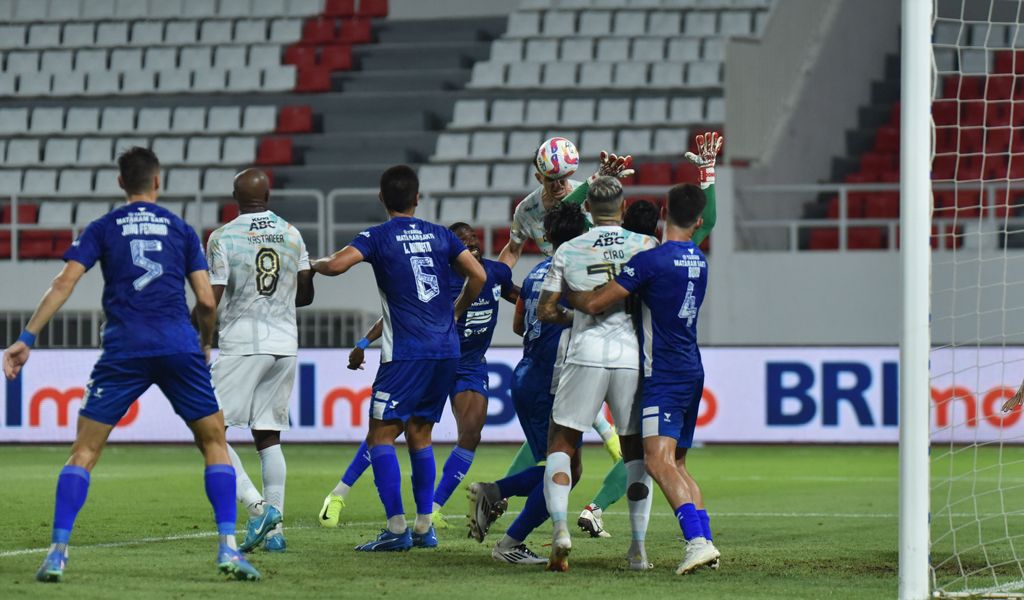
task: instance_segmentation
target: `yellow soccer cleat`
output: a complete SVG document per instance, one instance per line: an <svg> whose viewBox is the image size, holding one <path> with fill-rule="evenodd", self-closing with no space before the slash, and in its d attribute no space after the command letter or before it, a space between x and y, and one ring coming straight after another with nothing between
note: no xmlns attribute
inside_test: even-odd
<svg viewBox="0 0 1024 600"><path fill-rule="evenodd" d="M432 524L435 529L446 529L450 528L450 524L447 521L446 517L439 510L435 510L431 516Z"/></svg>
<svg viewBox="0 0 1024 600"><path fill-rule="evenodd" d="M605 448L614 462L617 462L622 459L621 447L619 438L617 435L613 435L604 441Z"/></svg>
<svg viewBox="0 0 1024 600"><path fill-rule="evenodd" d="M346 506L344 497L330 494L325 499L318 519L321 526L327 528L334 528L338 526L340 514L341 510Z"/></svg>

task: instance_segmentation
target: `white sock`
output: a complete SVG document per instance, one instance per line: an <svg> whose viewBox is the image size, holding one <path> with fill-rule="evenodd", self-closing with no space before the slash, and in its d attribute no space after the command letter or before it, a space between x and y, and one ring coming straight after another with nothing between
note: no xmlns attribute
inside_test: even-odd
<svg viewBox="0 0 1024 600"><path fill-rule="evenodd" d="M634 543L638 543L642 546L646 535L652 503L652 479L646 471L643 458L624 463L627 473L627 500L633 539ZM644 496L637 500L633 500L633 494Z"/></svg>
<svg viewBox="0 0 1024 600"><path fill-rule="evenodd" d="M432 508L433 512L437 512L441 510L442 506L436 502L432 503Z"/></svg>
<svg viewBox="0 0 1024 600"><path fill-rule="evenodd" d="M547 455L544 477L544 492L547 508L550 515L556 532L562 529L567 529L566 525L569 495L571 488L571 460L568 454L563 452L555 452ZM559 473L563 474L569 479L570 485L555 484L554 476Z"/></svg>
<svg viewBox="0 0 1024 600"><path fill-rule="evenodd" d="M348 492L352 489L348 485L344 483L339 480L339 482L332 491L331 494L335 496L339 496L346 499Z"/></svg>
<svg viewBox="0 0 1024 600"><path fill-rule="evenodd" d="M391 533L400 534L405 532L407 528L407 523L404 515L396 515L387 519L387 528Z"/></svg>
<svg viewBox="0 0 1024 600"><path fill-rule="evenodd" d="M251 516L257 516L262 514L262 503L264 498L255 487L246 472L237 453L229 443L227 446L230 460L236 474L236 497L239 502L244 505Z"/></svg>
<svg viewBox="0 0 1024 600"><path fill-rule="evenodd" d="M285 484L287 468L281 446L277 444L259 451L262 469L264 498L284 515Z"/></svg>
<svg viewBox="0 0 1024 600"><path fill-rule="evenodd" d="M423 534L427 532L432 525L432 515L425 515L417 514L416 517L413 528L413 532L419 534Z"/></svg>

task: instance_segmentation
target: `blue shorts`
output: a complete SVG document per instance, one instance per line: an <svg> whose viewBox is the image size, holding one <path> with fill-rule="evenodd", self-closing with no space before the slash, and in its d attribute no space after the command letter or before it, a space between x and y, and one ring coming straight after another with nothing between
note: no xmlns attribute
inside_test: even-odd
<svg viewBox="0 0 1024 600"><path fill-rule="evenodd" d="M691 448L703 389L703 377L691 379L669 381L654 377L642 379L641 405L642 409L642 437L661 436L676 438L678 448Z"/></svg>
<svg viewBox="0 0 1024 600"><path fill-rule="evenodd" d="M448 392L452 389L458 358L446 359L392 361L380 365L372 389L370 408L370 418L380 420L399 420L405 422L413 416L436 423L441 419Z"/></svg>
<svg viewBox="0 0 1024 600"><path fill-rule="evenodd" d="M116 425L129 409L132 403L154 384L158 386L170 402L176 413L186 422L191 422L217 413L220 409L212 387L210 369L202 353L181 353L172 355L119 359L100 359L94 367L87 385L80 411L81 416L109 425Z"/></svg>
<svg viewBox="0 0 1024 600"><path fill-rule="evenodd" d="M530 359L524 359L515 367L511 386L511 397L527 442L537 463L546 459L548 436L554 397L551 391L552 368L537 367Z"/></svg>
<svg viewBox="0 0 1024 600"><path fill-rule="evenodd" d="M455 377L449 396L453 399L458 394L465 391L473 391L487 398L488 392L489 374L486 361L480 361L469 364L459 362L456 370Z"/></svg>

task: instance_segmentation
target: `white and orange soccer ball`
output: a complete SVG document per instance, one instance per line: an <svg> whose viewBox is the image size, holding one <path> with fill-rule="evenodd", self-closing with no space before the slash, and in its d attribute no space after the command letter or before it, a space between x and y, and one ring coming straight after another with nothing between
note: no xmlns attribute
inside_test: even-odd
<svg viewBox="0 0 1024 600"><path fill-rule="evenodd" d="M542 176L549 179L561 179L570 176L575 173L579 166L579 154L575 145L568 139L561 137L554 137L545 141L539 148L535 157L535 167Z"/></svg>

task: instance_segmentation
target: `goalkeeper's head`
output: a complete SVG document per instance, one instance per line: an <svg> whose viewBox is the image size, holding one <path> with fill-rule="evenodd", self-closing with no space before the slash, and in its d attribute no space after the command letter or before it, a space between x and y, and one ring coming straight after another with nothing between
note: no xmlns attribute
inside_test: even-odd
<svg viewBox="0 0 1024 600"><path fill-rule="evenodd" d="M563 243L585 233L588 227L587 220L579 205L559 202L545 214L543 223L547 240L556 248Z"/></svg>
<svg viewBox="0 0 1024 600"><path fill-rule="evenodd" d="M695 230L701 225L703 212L706 204L706 196L699 186L691 184L680 184L671 188L668 193L667 216L670 225L686 230Z"/></svg>

